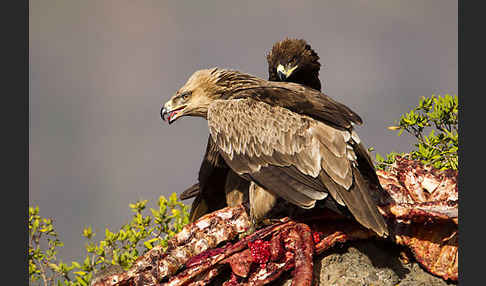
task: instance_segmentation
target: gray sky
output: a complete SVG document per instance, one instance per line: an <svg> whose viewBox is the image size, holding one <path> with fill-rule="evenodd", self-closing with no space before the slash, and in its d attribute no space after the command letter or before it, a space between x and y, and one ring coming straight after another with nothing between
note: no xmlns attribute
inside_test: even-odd
<svg viewBox="0 0 486 286"><path fill-rule="evenodd" d="M417 103L420 97L440 93L457 94L458 46L457 0L271 1L136 1L122 0L102 1L30 0L30 180L29 205L39 205L41 215L54 218L54 224L65 245L59 256L66 262L80 259L85 250L81 233L83 226L92 225L99 241L103 236L105 227L116 230L131 217L128 204L140 199L148 199L152 208L159 196L181 191L195 182L208 134L206 120L195 118L184 118L169 127L160 120L160 107L188 78L195 70L217 66L240 70L263 78L267 77L266 54L274 43L288 36L306 39L319 55L323 66L320 75L325 93L347 105L363 117L365 124L357 131L364 142L382 154L392 151L409 151L412 140L406 136L399 137L385 128Z"/></svg>

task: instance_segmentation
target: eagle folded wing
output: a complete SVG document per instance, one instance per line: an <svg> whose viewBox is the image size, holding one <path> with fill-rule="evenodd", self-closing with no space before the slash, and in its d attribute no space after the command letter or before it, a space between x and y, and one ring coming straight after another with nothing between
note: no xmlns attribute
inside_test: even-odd
<svg viewBox="0 0 486 286"><path fill-rule="evenodd" d="M358 124L362 124L361 117L345 105L334 100L330 97L318 91L295 83L287 82L267 82L264 84L243 88L238 91L233 93L232 99L252 97L259 101L261 101L273 106L280 106L288 109L294 112L307 115L317 120L327 122L338 127L348 129L352 127L351 123Z"/></svg>
<svg viewBox="0 0 486 286"><path fill-rule="evenodd" d="M360 143L354 141L355 134L349 130L335 128L305 115L298 114L279 106L275 106L250 98L243 99L217 100L210 105L207 118L211 137L228 166L239 175L253 181L264 188L303 208L313 208L317 199L322 201L329 193L340 205L346 205L359 222L381 234L385 233L383 220L370 196L369 191L357 168L356 155L352 146Z"/></svg>
<svg viewBox="0 0 486 286"><path fill-rule="evenodd" d="M313 207L316 200L323 199L327 196L326 188L318 176L323 170L334 181L348 190L353 182L351 162L347 153L353 152L347 146L346 139L350 139L349 132L330 127L309 117L297 114L279 106L273 106L250 99L235 99L226 101L216 101L210 106L208 114L208 121L211 137L218 147L222 156L230 167L237 173L248 177L269 190L302 207L307 208Z"/></svg>

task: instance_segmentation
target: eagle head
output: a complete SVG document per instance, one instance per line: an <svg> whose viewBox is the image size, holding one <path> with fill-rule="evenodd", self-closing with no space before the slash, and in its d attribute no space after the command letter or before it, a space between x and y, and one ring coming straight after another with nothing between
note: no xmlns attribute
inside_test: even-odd
<svg viewBox="0 0 486 286"><path fill-rule="evenodd" d="M267 59L270 81L276 81L300 83L308 86L317 90L321 89L319 77L320 64L318 55L304 39L288 39L275 43L270 51L267 55Z"/></svg>
<svg viewBox="0 0 486 286"><path fill-rule="evenodd" d="M223 93L223 89L217 82L221 70L217 68L205 69L197 71L191 75L187 82L163 105L160 112L162 120L166 121L166 115L169 124L184 116L193 116L206 118L209 105L214 100L220 98L219 94Z"/></svg>

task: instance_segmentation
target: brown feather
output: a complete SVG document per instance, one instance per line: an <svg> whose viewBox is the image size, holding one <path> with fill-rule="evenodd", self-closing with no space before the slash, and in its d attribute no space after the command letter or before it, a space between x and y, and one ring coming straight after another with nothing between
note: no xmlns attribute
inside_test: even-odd
<svg viewBox="0 0 486 286"><path fill-rule="evenodd" d="M216 100L210 106L207 116L211 137L218 147L222 156L231 169L240 175L247 175L260 186L303 208L312 208L317 200L324 199L329 192L338 203L346 205L356 219L366 227L373 229L380 235L386 234L384 222L369 194L370 189L357 170L353 145L351 132L335 129L304 115L300 115L278 106L271 106L250 98L229 100ZM347 155L350 151L353 155Z"/></svg>
<svg viewBox="0 0 486 286"><path fill-rule="evenodd" d="M196 197L191 206L191 208L189 216L189 221L193 222L204 215L208 212L208 207L206 203L206 200L201 196L196 196Z"/></svg>
<svg viewBox="0 0 486 286"><path fill-rule="evenodd" d="M250 210L251 218L253 222L259 222L272 210L276 203L278 197L273 193L263 188L252 182L249 187L249 192L248 190L250 201L252 202L250 205Z"/></svg>
<svg viewBox="0 0 486 286"><path fill-rule="evenodd" d="M224 188L226 196L226 204L231 207L239 205L244 203L248 201L248 190L250 182L244 179L231 170L230 170L226 178L226 182ZM217 194L214 195L213 200L218 198Z"/></svg>
<svg viewBox="0 0 486 286"><path fill-rule="evenodd" d="M245 98L250 97L255 98L268 104L274 106L281 106L299 114L305 114L317 120L326 122L338 127L346 129L352 127L351 123L362 124L362 119L351 109L320 92L294 83L266 82L266 85L252 86L245 89L239 89L232 94L231 98Z"/></svg>
<svg viewBox="0 0 486 286"><path fill-rule="evenodd" d="M231 171L219 154L217 146L213 143L211 139L208 139L207 149L199 171L198 178L199 183L197 187L198 194L192 204L190 212L190 221L192 222L208 212L226 207L225 200L219 199L215 199L213 198L223 195L227 173ZM196 187L194 184L193 187L192 193L196 193ZM190 189L185 191L189 193Z"/></svg>
<svg viewBox="0 0 486 286"><path fill-rule="evenodd" d="M360 174L359 170L353 167L354 183L348 191L334 181L324 172L321 173L321 179L333 198L342 205L345 205L357 221L364 226L376 232L380 236L387 236L388 234L387 226L383 217L379 212L376 206L376 204L371 195L369 186Z"/></svg>
<svg viewBox="0 0 486 286"><path fill-rule="evenodd" d="M182 200L184 200L192 198L198 195L200 191L200 187L199 183L195 183L195 184L185 190L179 195L179 199Z"/></svg>

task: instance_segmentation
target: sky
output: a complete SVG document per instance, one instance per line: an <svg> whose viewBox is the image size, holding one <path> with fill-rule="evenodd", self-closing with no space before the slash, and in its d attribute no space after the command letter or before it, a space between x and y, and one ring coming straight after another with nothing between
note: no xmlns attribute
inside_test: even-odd
<svg viewBox="0 0 486 286"><path fill-rule="evenodd" d="M96 241L103 238L105 228L116 231L131 218L128 204L141 199L150 200L148 207L155 207L158 196L181 192L195 182L208 137L207 122L201 118L184 118L169 126L160 120L160 108L186 81L193 72L199 69L214 67L231 68L267 79L266 55L274 43L288 37L305 39L319 55L322 66L320 76L324 93L350 107L364 119L364 125L356 129L363 142L380 154L410 151L413 138L405 135L398 136L387 128L418 103L420 97L435 94L458 94L458 1L448 0L250 1L124 0L31 0L29 11L29 106L30 110L29 179L29 204L39 206L41 216L53 218L55 227L64 245L58 256L64 261L81 260L86 255L81 230L89 224L97 234Z"/></svg>

